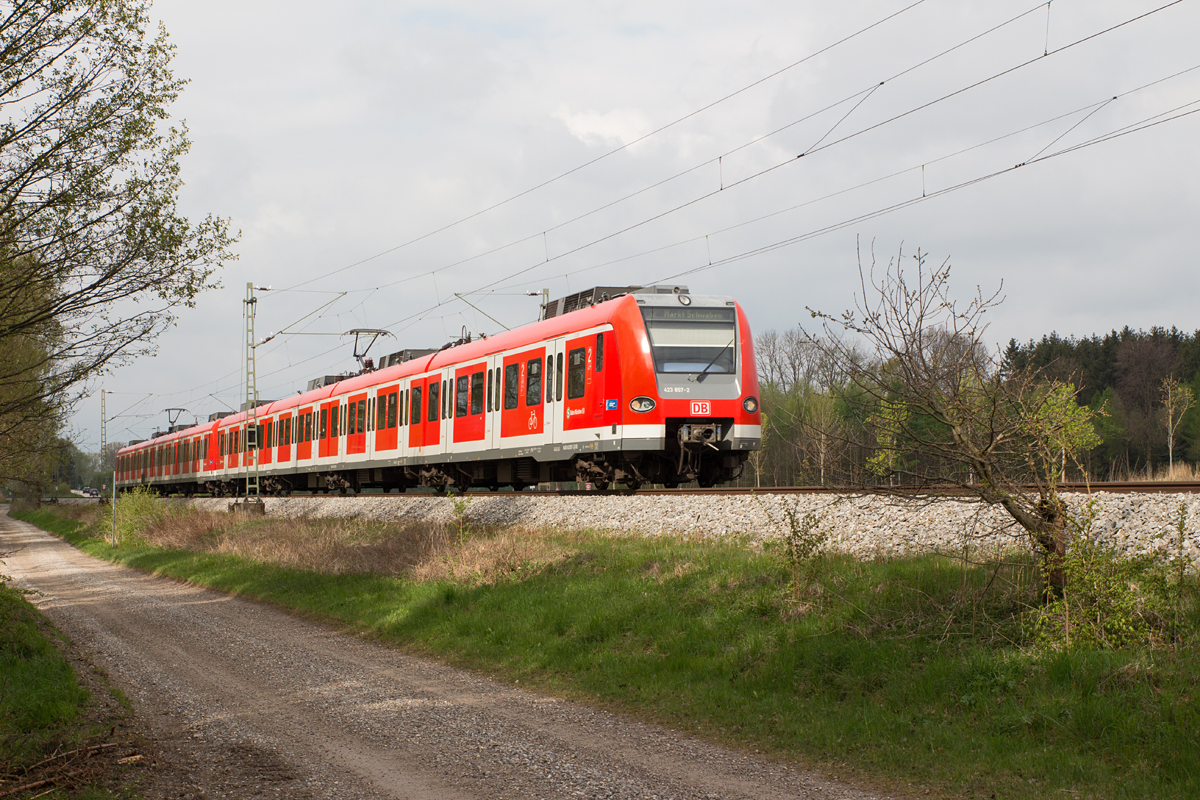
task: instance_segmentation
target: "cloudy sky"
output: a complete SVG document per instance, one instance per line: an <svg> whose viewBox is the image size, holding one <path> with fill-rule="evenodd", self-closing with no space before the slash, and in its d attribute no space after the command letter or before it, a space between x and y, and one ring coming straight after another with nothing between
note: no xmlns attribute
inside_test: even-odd
<svg viewBox="0 0 1200 800"><path fill-rule="evenodd" d="M1200 65L1200 3L1162 0L848 0L844 2L358 2L157 0L154 7L177 47L174 72L191 81L174 108L194 142L183 163L182 212L226 216L242 237L217 289L159 340L158 353L106 376L110 441L142 438L167 424L162 408L185 407L184 422L242 402L242 310L246 281L273 289L259 293L257 333L339 334L360 326L392 331L371 353L439 346L466 331L488 334L536 320L541 289L556 297L595 285L682 283L694 293L736 296L757 330L782 330L808 318L805 306L836 312L854 303L859 248L884 262L901 252L951 260L956 295L1002 286L1006 298L989 331L996 344L1050 333L1086 335L1124 326L1200 328L1200 277L1194 243L1200 206ZM354 368L351 339L334 335L281 335L257 349L260 398L292 394L310 378ZM99 445L99 398L93 395L78 407L71 433L85 450Z"/></svg>

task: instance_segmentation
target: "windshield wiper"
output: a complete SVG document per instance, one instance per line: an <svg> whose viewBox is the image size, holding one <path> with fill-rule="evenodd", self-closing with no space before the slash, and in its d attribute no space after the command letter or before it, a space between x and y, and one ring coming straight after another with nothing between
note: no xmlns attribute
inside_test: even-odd
<svg viewBox="0 0 1200 800"><path fill-rule="evenodd" d="M731 339L730 342L725 345L709 363L697 376L695 380L698 383L703 382L709 370L734 343L734 339Z"/></svg>

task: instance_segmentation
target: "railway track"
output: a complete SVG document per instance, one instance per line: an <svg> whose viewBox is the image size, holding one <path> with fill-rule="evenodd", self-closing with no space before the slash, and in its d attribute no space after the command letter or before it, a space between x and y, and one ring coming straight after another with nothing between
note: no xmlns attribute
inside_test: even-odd
<svg viewBox="0 0 1200 800"><path fill-rule="evenodd" d="M898 487L871 487L866 489L845 487L813 486L793 487L730 487L658 489L639 489L637 495L739 495L762 494L824 494L877 493L923 495L921 494L947 495L966 494L966 490L954 486ZM1125 482L1083 483L1065 483L1058 485L1062 492L1097 492L1151 494L1168 493L1200 493L1200 482L1193 481L1159 482ZM536 492L540 494L553 494L565 496L620 495L631 493L618 490L597 491L593 490L564 489ZM1036 487L1031 485L1024 488L1034 491Z"/></svg>
<svg viewBox="0 0 1200 800"><path fill-rule="evenodd" d="M695 496L834 494L880 494L921 496L940 495L948 496L968 494L967 490L951 486L854 488L822 486L799 486L795 487L716 487L710 488L684 487L672 489L643 488L633 492L621 489L531 489L518 492L468 492L473 496L508 496L517 495L525 497L552 496L583 497L627 496ZM1059 487L1062 492L1150 494L1200 493L1200 481L1153 482L1127 482L1063 483ZM437 494L431 491L419 491L397 494L387 494L369 491L350 495L296 492L289 496L295 498L308 497L417 497ZM1024 488L1034 492L1037 488L1031 485Z"/></svg>

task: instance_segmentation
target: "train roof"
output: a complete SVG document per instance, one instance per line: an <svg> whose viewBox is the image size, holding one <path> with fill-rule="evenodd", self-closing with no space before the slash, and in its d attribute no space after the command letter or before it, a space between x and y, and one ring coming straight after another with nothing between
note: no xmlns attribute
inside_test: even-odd
<svg viewBox="0 0 1200 800"><path fill-rule="evenodd" d="M665 304L678 295L660 293L633 293L550 317L497 335L450 347L391 366L358 375L339 382L280 399L257 407L255 417L262 417L296 408L315 405L335 395L340 395L436 370L448 365L482 359L494 354L606 324L629 307L641 304ZM247 411L239 411L216 420L123 448L120 452L168 443L208 431L239 425L247 419ZM691 296L692 300L706 305L715 303L733 304L732 298L709 296Z"/></svg>

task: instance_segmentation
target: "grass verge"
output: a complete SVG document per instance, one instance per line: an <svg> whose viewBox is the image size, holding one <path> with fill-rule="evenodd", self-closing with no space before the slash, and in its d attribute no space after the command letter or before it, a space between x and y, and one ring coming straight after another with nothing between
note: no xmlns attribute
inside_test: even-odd
<svg viewBox="0 0 1200 800"><path fill-rule="evenodd" d="M7 585L0 575L0 797L44 797L53 800L100 800L135 797L125 780L126 768L114 762L125 743L113 741L113 733L120 722L119 697L99 698L81 684L71 664L62 651L69 646L61 634L25 600L20 591ZM112 691L98 679L100 691Z"/></svg>
<svg viewBox="0 0 1200 800"><path fill-rule="evenodd" d="M388 554L368 569L348 557L340 567L319 572L321 553L306 568L259 557L251 545L272 522L234 519L176 524L160 516L113 548L91 534L87 522L44 511L22 515L96 556L287 607L414 651L548 691L622 709L710 738L758 750L905 794L960 798L1127 798L1200 796L1200 656L1194 635L1180 635L1151 649L1095 650L1034 646L1027 622L1040 585L1035 564L1020 559L973 565L935 556L868 563L828 555L814 559L801 586L780 547L764 551L740 542L525 532L417 535L411 529L349 528L322 553L353 546ZM1195 586L1191 584L1180 627L1196 631ZM155 545L153 541L187 539L190 549ZM304 525L292 520L285 527L303 539ZM394 537L410 544L379 549ZM318 535L332 523L314 523Z"/></svg>

